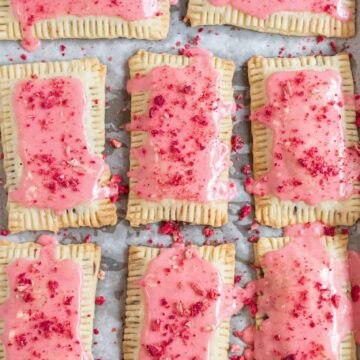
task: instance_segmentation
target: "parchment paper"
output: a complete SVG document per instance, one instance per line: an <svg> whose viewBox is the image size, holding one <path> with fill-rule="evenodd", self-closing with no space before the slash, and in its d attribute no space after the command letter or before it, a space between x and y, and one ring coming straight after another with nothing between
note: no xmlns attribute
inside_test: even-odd
<svg viewBox="0 0 360 360"><path fill-rule="evenodd" d="M186 0L180 0L180 5L172 7L172 17L170 33L167 40L160 42L129 40L124 39L84 41L74 40L44 41L41 50L33 54L26 53L17 42L0 42L0 65L25 62L20 55L27 54L26 62L65 60L84 57L97 57L108 66L107 87L106 99L109 101L106 113L106 123L107 139L115 138L122 142L122 148L114 149L107 143L106 151L113 173L122 175L127 183L126 173L129 165L129 151L130 141L129 134L121 129L129 120L129 97L125 90L128 77L127 59L142 48L150 51L178 53L176 44L179 40L183 45L196 36L200 36L200 46L210 50L217 56L232 59L236 64L236 73L234 79L235 95L242 95L245 108L237 113L237 120L234 126L234 134L240 134L246 144L240 152L232 156L231 178L236 182L240 192L229 208L230 222L221 229L216 229L211 241L230 241L236 243L237 274L242 275L241 285L245 285L255 275L249 266L253 260L252 246L247 240L252 217L239 221L238 217L239 209L251 201L251 197L242 189L245 176L241 171L244 164L251 164L251 144L250 125L247 120L249 99L246 62L251 56L258 55L272 57L280 55L287 56L313 55L321 52L325 54L334 54L328 39L318 44L315 38L298 38L264 34L227 27L206 27L200 34L197 28L190 28L181 21L186 12ZM125 196L118 204L119 223L115 226L99 230L86 229L61 231L57 236L62 243L81 242L88 233L94 241L102 246L102 269L106 271L106 279L99 282L98 295L104 295L107 300L105 305L97 307L95 325L100 333L94 336L94 359L113 360L121 359L121 345L126 287L127 265L127 249L130 244L146 245L149 239L153 239L153 246L160 244L168 245L172 242L169 236L158 235L158 225L153 225L148 228L132 229L124 219L127 202ZM360 70L358 64L360 57L360 30L355 38L348 40L334 40L338 51L345 50L353 54L353 68L355 80L359 80ZM183 229L186 239L196 244L203 244L205 239L200 226L188 226ZM7 216L5 209L6 193L4 188L0 186L0 228L6 228ZM252 321L246 309L232 321L232 329L241 329ZM360 229L359 224L351 229L350 248L359 249ZM32 241L40 234L29 233L7 237L15 241ZM281 236L281 231L260 227L260 235L265 236ZM242 345L238 339L232 338L230 342ZM60 45L65 45L66 48L63 55ZM360 0L356 1L359 9ZM3 180L4 174L0 173Z"/></svg>

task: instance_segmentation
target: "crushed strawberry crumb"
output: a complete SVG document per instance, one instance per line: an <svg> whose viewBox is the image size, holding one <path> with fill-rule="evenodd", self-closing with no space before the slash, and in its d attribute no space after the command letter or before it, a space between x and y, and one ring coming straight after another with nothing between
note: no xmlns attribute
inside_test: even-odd
<svg viewBox="0 0 360 360"><path fill-rule="evenodd" d="M104 304L105 304L106 300L107 299L103 296L98 296L95 300L95 304L100 306Z"/></svg>
<svg viewBox="0 0 360 360"><path fill-rule="evenodd" d="M353 287L352 285L351 293L351 297L353 302L355 302L355 303L359 301L360 297L360 286L356 285L354 285Z"/></svg>
<svg viewBox="0 0 360 360"><path fill-rule="evenodd" d="M1 235L4 236L10 235L9 234L8 230L4 229L1 230Z"/></svg>
<svg viewBox="0 0 360 360"><path fill-rule="evenodd" d="M328 226L324 226L324 235L329 236L335 236L335 229L336 231L335 227Z"/></svg>
<svg viewBox="0 0 360 360"><path fill-rule="evenodd" d="M209 227L205 227L202 232L205 237L210 237L214 235L214 229Z"/></svg>
<svg viewBox="0 0 360 360"><path fill-rule="evenodd" d="M240 136L241 135L233 135L231 141L232 146L232 150L233 152L237 152L243 148L245 143L244 142Z"/></svg>
<svg viewBox="0 0 360 360"><path fill-rule="evenodd" d="M110 143L111 147L116 148L120 148L122 145L122 143L118 140L114 138L110 140Z"/></svg>
<svg viewBox="0 0 360 360"><path fill-rule="evenodd" d="M248 204L244 206L240 209L239 216L239 220L242 220L248 216L251 212L251 205Z"/></svg>
<svg viewBox="0 0 360 360"><path fill-rule="evenodd" d="M91 243L92 242L92 238L90 234L87 234L85 237L83 242L86 243Z"/></svg>

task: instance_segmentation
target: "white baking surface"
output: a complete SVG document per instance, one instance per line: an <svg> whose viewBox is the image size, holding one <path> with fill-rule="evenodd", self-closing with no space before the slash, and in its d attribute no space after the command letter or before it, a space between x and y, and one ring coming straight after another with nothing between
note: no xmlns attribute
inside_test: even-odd
<svg viewBox="0 0 360 360"><path fill-rule="evenodd" d="M263 34L226 26L206 27L200 34L196 28L190 28L181 21L186 11L186 0L180 0L180 5L172 7L172 19L170 33L167 40L160 42L154 42L122 39L85 41L74 40L44 41L40 50L33 54L26 53L17 42L0 42L0 65L14 63L66 60L85 57L98 57L108 68L106 98L109 102L106 113L107 139L116 138L124 144L120 149L112 149L107 142L106 153L113 173L121 173L127 182L126 174L129 164L129 134L119 128L129 122L129 97L125 90L129 74L127 64L128 59L140 49L156 52L166 52L177 53L176 42L181 41L183 45L196 36L200 35L200 46L210 50L217 56L233 60L237 66L234 81L235 95L243 94L245 108L237 113L237 121L234 125L234 134L240 134L246 144L239 154L233 154L232 159L234 164L231 170L231 176L241 190L229 207L230 221L225 227L216 230L211 240L228 241L236 243L237 255L237 274L244 276L240 285L245 285L254 275L250 265L253 260L252 248L248 241L251 216L239 222L238 213L240 208L251 201L250 196L242 190L245 176L241 171L242 166L251 162L249 154L251 146L250 123L244 118L248 114L249 94L246 63L249 58L255 55L274 57L281 51L282 56L296 56L317 54L321 51L325 54L334 54L328 39L318 45L315 38L300 38ZM98 295L104 295L107 300L105 305L97 307L95 326L100 331L99 335L94 335L94 359L109 360L121 359L121 345L126 287L127 265L127 249L130 244L145 245L150 238L154 241L153 247L160 243L168 246L171 242L170 236L162 236L157 233L158 225L152 225L148 231L144 228L132 229L124 218L126 210L126 201L124 197L118 204L119 223L115 226L99 230L86 229L62 231L57 235L61 242L81 242L87 234L91 234L93 241L102 246L102 269L106 271L106 279L99 282ZM358 36L349 40L334 40L339 51L345 50L353 54L353 68L355 80L359 80L360 72L360 30ZM185 239L201 245L205 239L199 226L184 226ZM251 322L247 309L233 320L233 329L241 329ZM6 213L5 208L6 196L5 189L0 187L1 211L0 229L6 227ZM360 229L359 224L351 229L351 238L350 247L359 249ZM14 241L32 241L39 235L31 232L7 237ZM260 227L261 236L281 235L281 231ZM67 46L63 57L59 45ZM28 54L25 61L21 59L21 54ZM231 343L242 343L238 340L231 339ZM356 1L359 9L360 0ZM360 27L358 14L358 27Z"/></svg>

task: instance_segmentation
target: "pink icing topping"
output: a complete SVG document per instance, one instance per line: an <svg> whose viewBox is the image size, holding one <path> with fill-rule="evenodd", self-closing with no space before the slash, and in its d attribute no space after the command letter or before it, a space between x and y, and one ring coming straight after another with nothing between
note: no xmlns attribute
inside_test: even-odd
<svg viewBox="0 0 360 360"><path fill-rule="evenodd" d="M359 272L360 266L360 253L353 251L348 251L348 257L350 273L351 285L352 283L351 297L353 302L354 326L354 330L356 342L360 345L360 270Z"/></svg>
<svg viewBox="0 0 360 360"><path fill-rule="evenodd" d="M354 193L354 181L359 177L360 154L354 149L347 148L344 131L344 97L342 91L342 81L340 75L332 70L322 71L308 71L280 72L272 74L267 80L266 87L268 103L252 115L252 119L270 128L273 132L272 161L271 170L259 179L247 182L247 190L261 196L271 193L282 200L303 201L311 205L317 204L325 200L346 200Z"/></svg>
<svg viewBox="0 0 360 360"><path fill-rule="evenodd" d="M13 103L18 131L18 150L23 166L19 187L9 195L11 199L27 207L48 208L60 212L102 196L103 189L99 189L98 182L100 177L107 167L102 158L92 155L86 142L84 119L87 105L83 86L80 80L75 78L54 78L17 82Z"/></svg>
<svg viewBox="0 0 360 360"><path fill-rule="evenodd" d="M6 270L9 286L9 297L0 307L0 316L4 323L4 330L2 338L6 351L6 360L30 359L47 360L55 355L57 360L88 360L92 358L86 355L80 341L79 330L79 324L80 294L82 282L81 268L76 263L70 260L57 260L55 256L56 241L53 237L42 235L37 242L42 245L39 260L32 260L20 258L11 263Z"/></svg>
<svg viewBox="0 0 360 360"><path fill-rule="evenodd" d="M291 242L279 250L270 252L261 258L261 267L264 271L264 277L257 281L258 304L258 312L267 316L259 329L254 332L254 358L258 360L267 359L318 359L323 358L335 360L340 358L340 344L352 329L352 307L346 291L346 285L350 282L347 261L332 257L321 240L322 230L320 224L308 224L302 227L298 225L287 228L285 235L292 237Z"/></svg>
<svg viewBox="0 0 360 360"><path fill-rule="evenodd" d="M120 17L128 21L133 21L161 15L161 13L158 9L158 0L99 0L95 1L83 0L11 0L12 9L17 20L21 23L24 39L22 45L29 51L35 51L40 45L40 41L33 36L33 26L39 21L57 18L64 16L76 16L80 17L93 16L107 16Z"/></svg>
<svg viewBox="0 0 360 360"><path fill-rule="evenodd" d="M349 20L352 16L351 10L347 8L343 0L264 0L209 0L210 3L216 6L223 6L230 5L244 13L263 19L267 18L273 14L279 12L305 12L307 11L315 13L327 13L339 20L345 22Z"/></svg>
<svg viewBox="0 0 360 360"><path fill-rule="evenodd" d="M177 359L189 360L209 358L209 343L215 331L224 319L228 319L242 308L245 300L252 296L253 289L245 290L224 283L218 270L210 263L199 256L196 248L186 248L182 246L176 246L172 248L161 250L160 255L150 262L146 275L141 281L145 293L146 303L146 316L142 334L140 360Z"/></svg>
<svg viewBox="0 0 360 360"><path fill-rule="evenodd" d="M191 64L183 68L176 68L169 66L161 66L154 68L146 77L136 77L128 82L128 91L132 94L143 92L150 92L149 103L149 109L145 115L134 115L130 129L143 131L147 133L147 140L144 145L133 150L133 154L139 165L137 169L130 172L129 176L137 181L135 189L137 196L149 200L160 200L166 198L206 202L214 200L223 200L232 198L236 192L234 184L220 180L220 174L230 167L231 163L227 160L230 150L228 145L221 141L219 125L220 121L234 111L234 101L223 102L219 98L219 88L220 74L213 66L211 54L203 49L193 49Z"/></svg>

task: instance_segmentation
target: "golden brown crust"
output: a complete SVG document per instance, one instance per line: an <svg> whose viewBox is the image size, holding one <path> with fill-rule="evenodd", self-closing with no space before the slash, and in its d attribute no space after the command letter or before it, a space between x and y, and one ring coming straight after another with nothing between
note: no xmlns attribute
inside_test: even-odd
<svg viewBox="0 0 360 360"><path fill-rule="evenodd" d="M145 314L145 299L141 288L137 282L146 274L149 263L158 256L160 249L140 246L131 246L129 249L129 259L128 286L126 304L126 315L123 346L123 356L124 360L132 360L139 359L139 353L141 345L141 335ZM230 284L234 284L235 262L235 248L233 244L227 244L216 247L210 246L198 247L200 256L214 265L219 270L224 282ZM230 322L225 320L216 331L210 345L210 360L226 360L228 357L228 353L230 329Z"/></svg>
<svg viewBox="0 0 360 360"><path fill-rule="evenodd" d="M87 354L91 354L93 333L93 323L95 311L95 296L101 257L101 248L93 244L82 244L78 245L73 244L69 245L58 245L56 251L56 255L59 260L71 259L80 265L82 272L82 289L80 309L80 338ZM8 280L6 274L6 267L17 258L36 259L39 257L41 246L33 242L20 244L3 240L0 240L0 303L4 303L8 295ZM0 342L0 360L6 360L5 350L4 346ZM4 325L3 321L0 321L0 334L3 334Z"/></svg>
<svg viewBox="0 0 360 360"><path fill-rule="evenodd" d="M257 31L262 32L283 34L284 35L307 36L322 35L330 37L340 37L347 38L355 35L356 19L355 13L356 9L356 0L345 0L344 4L353 11L353 17L347 22L342 22L327 14L317 14L309 12L281 12L275 13L265 20L257 17L245 14L229 5L221 7L214 6L207 0L190 0L187 15L184 21L189 21L192 26L207 25L219 25L226 24Z"/></svg>
<svg viewBox="0 0 360 360"><path fill-rule="evenodd" d="M325 201L313 207L302 202L296 202L281 200L272 195L261 196L255 196L256 218L260 223L277 228L284 227L290 224L320 221L333 226L340 225L352 225L360 218L360 195L354 195L346 201ZM343 80L343 93L350 96L354 94L354 84L348 55L344 54L333 56L324 56L293 58L270 58L254 57L248 63L251 98L251 111L254 112L267 103L265 84L268 76L274 72L307 69L320 70L333 69L339 72ZM272 131L263 125L252 121L254 175L256 180L270 170L272 159ZM355 111L354 107L346 104L344 125L348 147L358 142ZM360 190L360 182L355 182L355 189Z"/></svg>
<svg viewBox="0 0 360 360"><path fill-rule="evenodd" d="M169 30L170 22L170 4L169 0L160 1L160 10L163 15L143 20L133 21L125 21L119 17L99 16L88 16L84 17L66 16L37 22L33 27L33 32L36 38L41 39L78 38L96 39L97 38L114 38L121 37L154 40L166 39ZM23 37L20 23L15 18L11 9L11 0L0 0L0 40L21 40Z"/></svg>
<svg viewBox="0 0 360 360"><path fill-rule="evenodd" d="M190 201L167 199L156 202L147 201L137 197L134 191L134 187L136 183L134 179L130 179L130 188L128 208L126 219L130 221L130 226L137 226L154 222L174 220L188 222L194 224L201 224L215 226L221 226L227 223L228 214L227 216L228 201L223 201L211 202L204 204ZM137 74L145 75L154 67L165 65L170 65L174 67L185 67L191 62L191 58L185 56L181 56L168 54L157 54L148 52L141 50L129 60L130 74L132 78ZM235 66L233 62L214 57L213 61L215 69L221 73L220 91L221 100L233 100L233 95L232 80ZM145 113L147 110L147 94L142 93L132 95L131 102L132 115ZM222 120L220 125L221 139L230 146L232 129L232 118L229 116ZM146 140L146 133L139 131L134 131L131 135L131 143L133 148L141 146ZM131 154L130 156L130 170L137 168L137 162ZM220 178L224 181L228 181L228 171L224 171Z"/></svg>
<svg viewBox="0 0 360 360"><path fill-rule="evenodd" d="M78 77L83 83L88 100L89 108L89 114L85 120L87 141L96 155L101 156L104 149L105 139L105 101L104 96L106 69L97 59L83 59L66 62L42 63L0 66L0 124L4 154L4 165L7 183L7 190L11 192L17 188L22 170L21 160L17 152L17 127L12 102L12 98L15 85L18 80L29 79L35 74L40 78L45 78L59 76L69 76ZM9 199L7 207L9 213L8 228L13 233L29 230L48 230L56 232L59 228L84 226L97 227L115 224L117 220L116 207L109 199L96 200L65 211L62 215L58 215L52 210L47 209L27 208ZM101 178L101 183L107 183L112 175L108 172Z"/></svg>

